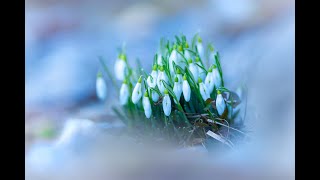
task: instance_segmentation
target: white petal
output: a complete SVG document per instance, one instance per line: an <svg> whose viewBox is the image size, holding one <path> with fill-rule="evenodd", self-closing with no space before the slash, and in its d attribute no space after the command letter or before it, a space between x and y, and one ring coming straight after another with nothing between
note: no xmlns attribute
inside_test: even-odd
<svg viewBox="0 0 320 180"><path fill-rule="evenodd" d="M117 79L122 81L125 77L126 65L125 61L120 59L117 59L115 63L114 72L116 76Z"/></svg>
<svg viewBox="0 0 320 180"><path fill-rule="evenodd" d="M171 53L169 59L169 68L171 73L174 73L173 63L171 62L175 62L177 65L178 59L177 53L178 54L176 50L174 49Z"/></svg>
<svg viewBox="0 0 320 180"><path fill-rule="evenodd" d="M182 92L182 87L180 86L182 86L179 82L175 82L174 84L173 91L178 100L180 100L180 99ZM175 102L176 104L178 103L176 102Z"/></svg>
<svg viewBox="0 0 320 180"><path fill-rule="evenodd" d="M154 88L157 84L157 80L156 82L157 79L156 78L152 78L149 76L148 75L147 82L148 86Z"/></svg>
<svg viewBox="0 0 320 180"><path fill-rule="evenodd" d="M151 75L156 82L157 78L158 72L156 70L152 70Z"/></svg>
<svg viewBox="0 0 320 180"><path fill-rule="evenodd" d="M167 116L169 116L171 112L171 102L170 98L168 94L166 94L163 99L163 100L162 104L163 102L163 106L164 114Z"/></svg>
<svg viewBox="0 0 320 180"><path fill-rule="evenodd" d="M200 91L200 93L204 101L206 101L209 97L210 99L210 94L209 96L207 88L204 84L204 83L201 82L199 85Z"/></svg>
<svg viewBox="0 0 320 180"><path fill-rule="evenodd" d="M198 80L198 66L193 63L192 63L190 64L189 65L189 69L191 72L193 76L196 81Z"/></svg>
<svg viewBox="0 0 320 180"><path fill-rule="evenodd" d="M132 96L132 101L134 104L138 103L138 102L142 96L142 94L141 83L137 83L133 91Z"/></svg>
<svg viewBox="0 0 320 180"><path fill-rule="evenodd" d="M197 48L200 56L203 61L204 58L204 49L202 43L197 42L199 43L197 43Z"/></svg>
<svg viewBox="0 0 320 180"><path fill-rule="evenodd" d="M184 53L185 58L188 60L192 58L189 51L187 50L185 50Z"/></svg>
<svg viewBox="0 0 320 180"><path fill-rule="evenodd" d="M128 85L123 83L120 89L120 95L119 100L120 98L120 103L121 105L125 105L127 102L129 98L129 90Z"/></svg>
<svg viewBox="0 0 320 180"><path fill-rule="evenodd" d="M150 103L149 98L144 96L143 99L143 103L142 101L143 105L143 106L145 114L146 117L149 118L151 117L152 111L151 104Z"/></svg>
<svg viewBox="0 0 320 180"><path fill-rule="evenodd" d="M183 90L184 99L188 102L189 102L191 94L191 90L190 86L187 81L188 80L184 80L183 83L182 92Z"/></svg>
<svg viewBox="0 0 320 180"><path fill-rule="evenodd" d="M219 115L222 115L225 110L226 106L224 99L222 95L223 94L219 94L217 95L216 104L217 110Z"/></svg>
<svg viewBox="0 0 320 180"><path fill-rule="evenodd" d="M208 73L205 79L205 85L206 85L209 92L211 94L214 88L214 83L213 76L212 72L208 72Z"/></svg>
<svg viewBox="0 0 320 180"><path fill-rule="evenodd" d="M183 81L183 78L181 74L177 74L178 80L178 81L181 85Z"/></svg>
<svg viewBox="0 0 320 180"><path fill-rule="evenodd" d="M220 87L221 87L222 84L221 79L219 72L217 68L216 68L212 70L213 75L213 79L214 83L217 88Z"/></svg>
<svg viewBox="0 0 320 180"><path fill-rule="evenodd" d="M96 81L96 89L97 97L101 100L105 100L107 96L107 88L106 83L102 77L98 77Z"/></svg>
<svg viewBox="0 0 320 180"><path fill-rule="evenodd" d="M152 91L152 94L151 92L153 102L157 102L159 99L159 94L156 92Z"/></svg>

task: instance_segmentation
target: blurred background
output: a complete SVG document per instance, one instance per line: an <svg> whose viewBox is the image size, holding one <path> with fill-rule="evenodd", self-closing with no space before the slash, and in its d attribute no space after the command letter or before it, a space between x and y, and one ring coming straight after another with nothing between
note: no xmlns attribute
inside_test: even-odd
<svg viewBox="0 0 320 180"><path fill-rule="evenodd" d="M141 59L146 70L150 71L154 53L156 52L161 37L174 38L174 35L182 33L186 35L189 41L195 33L199 32L203 39L204 43L213 43L216 49L220 52L222 68L224 72L226 87L234 90L243 83L248 89L247 115L245 123L252 133L253 140L252 145L243 148L251 149L259 148L253 152L264 152L256 155L251 159L259 159L266 164L275 164L283 169L291 177L294 170L294 142L295 100L294 96L295 42L295 4L293 0L200 0L196 1L188 0L119 0L115 1L97 0L25 0L25 62L26 66L25 87L25 114L26 156L31 146L39 141L50 141L62 127L63 122L70 118L86 118L96 121L116 121L111 110L112 105L117 106L117 97L113 89L111 81L105 76L108 88L108 98L106 102L99 102L96 97L95 90L96 73L101 69L97 56L103 56L109 67L113 72L113 65L117 57L117 48L125 42L128 56L129 63L134 64L137 57Z"/></svg>

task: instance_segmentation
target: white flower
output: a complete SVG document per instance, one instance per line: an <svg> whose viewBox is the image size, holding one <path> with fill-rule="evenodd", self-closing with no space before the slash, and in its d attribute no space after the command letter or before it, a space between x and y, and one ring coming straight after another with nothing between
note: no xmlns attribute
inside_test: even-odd
<svg viewBox="0 0 320 180"><path fill-rule="evenodd" d="M120 89L120 94L119 98L120 102L121 105L125 105L128 101L129 97L129 90L128 85L125 79Z"/></svg>
<svg viewBox="0 0 320 180"><path fill-rule="evenodd" d="M189 65L189 69L191 72L195 80L199 79L198 78L198 66L193 63L191 59L188 60Z"/></svg>
<svg viewBox="0 0 320 180"><path fill-rule="evenodd" d="M191 89L189 83L188 83L186 75L184 75L183 78L183 83L182 90L184 97L184 99L187 101L185 102L189 102L191 94Z"/></svg>
<svg viewBox="0 0 320 180"><path fill-rule="evenodd" d="M204 101L206 101L209 97L210 99L210 95L208 90L206 86L202 81L200 77L198 80L199 84L200 93Z"/></svg>
<svg viewBox="0 0 320 180"><path fill-rule="evenodd" d="M168 91L169 90L165 89L164 94L165 94L163 100L162 105L163 103L163 110L165 115L168 116L170 115L171 111L171 101L169 96Z"/></svg>
<svg viewBox="0 0 320 180"><path fill-rule="evenodd" d="M157 65L155 64L153 67L151 74L151 75L155 81L156 83L158 74L157 68Z"/></svg>
<svg viewBox="0 0 320 180"><path fill-rule="evenodd" d="M148 76L147 81L148 86L154 88L155 88L155 87L157 84L156 78L152 77L153 76Z"/></svg>
<svg viewBox="0 0 320 180"><path fill-rule="evenodd" d="M196 65L198 69L198 74L199 76L202 80L203 82L205 80L206 74L205 70L202 68L198 66L202 66L203 68L203 66L200 61L199 57L196 57L196 64L199 64L197 65Z"/></svg>
<svg viewBox="0 0 320 180"><path fill-rule="evenodd" d="M160 67L161 66L163 65L162 60L162 55L159 53L157 57L157 63Z"/></svg>
<svg viewBox="0 0 320 180"><path fill-rule="evenodd" d="M139 100L140 100L142 96L142 92L141 81L142 81L141 78L142 77L140 77L135 87L134 88L132 95L132 102L135 104L137 104Z"/></svg>
<svg viewBox="0 0 320 180"><path fill-rule="evenodd" d="M170 73L173 74L174 72L173 62L175 62L176 65L178 65L178 53L175 47L177 46L174 46L174 48L171 53L169 59L169 65Z"/></svg>
<svg viewBox="0 0 320 180"><path fill-rule="evenodd" d="M201 37L198 37L198 40L196 44L197 49L199 54L202 60L203 58L204 60L204 50Z"/></svg>
<svg viewBox="0 0 320 180"><path fill-rule="evenodd" d="M173 86L173 91L179 102L182 92L182 84L178 81L178 77L175 77L174 88ZM177 104L179 103L175 101L176 105Z"/></svg>
<svg viewBox="0 0 320 180"><path fill-rule="evenodd" d="M157 102L159 99L159 94L157 92L153 91L151 93L153 102Z"/></svg>
<svg viewBox="0 0 320 180"><path fill-rule="evenodd" d="M123 79L124 81L126 69L126 56L123 54L121 54L117 60L116 60L114 68L114 72L116 76L117 79L122 81Z"/></svg>
<svg viewBox="0 0 320 180"><path fill-rule="evenodd" d="M152 88L156 88L155 87L157 84L156 79L152 78L152 76L148 76L147 81L148 86ZM157 102L159 98L159 97L158 93L152 90L149 90L150 94L151 92L152 100L155 102Z"/></svg>
<svg viewBox="0 0 320 180"><path fill-rule="evenodd" d="M145 114L146 117L149 118L151 117L152 111L151 105L149 99L147 91L145 93L142 101Z"/></svg>
<svg viewBox="0 0 320 180"><path fill-rule="evenodd" d="M220 116L224 113L226 106L226 104L222 95L220 91L217 91L216 106L218 113Z"/></svg>
<svg viewBox="0 0 320 180"><path fill-rule="evenodd" d="M208 73L205 79L205 85L206 85L208 90L210 94L213 92L214 86L214 78L213 80L214 76L213 78L212 68L209 68Z"/></svg>
<svg viewBox="0 0 320 180"><path fill-rule="evenodd" d="M212 73L213 75L213 80L216 88L218 88L222 86L222 83L220 74L216 66L213 65Z"/></svg>
<svg viewBox="0 0 320 180"><path fill-rule="evenodd" d="M165 87L162 81L160 80L166 81L164 82L168 83L168 79L169 80L167 75L164 71L164 69L162 65L160 68L160 72L158 73L157 84L157 85L159 89L162 94L164 93Z"/></svg>
<svg viewBox="0 0 320 180"><path fill-rule="evenodd" d="M102 74L100 73L98 73L96 81L96 91L97 97L101 100L105 100L107 96L107 87L106 83L102 77Z"/></svg>

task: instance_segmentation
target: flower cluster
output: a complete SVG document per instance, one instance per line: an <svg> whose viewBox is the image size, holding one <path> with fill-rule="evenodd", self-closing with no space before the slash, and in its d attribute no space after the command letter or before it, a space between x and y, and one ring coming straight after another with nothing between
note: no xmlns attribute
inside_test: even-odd
<svg viewBox="0 0 320 180"><path fill-rule="evenodd" d="M161 39L159 50L154 57L152 65L152 69L150 73L146 73L138 62L139 67L136 69L131 68L127 60L127 56L124 49L120 51L114 66L114 73L117 80L122 82L119 92L119 103L134 117L134 113L144 112L144 116L148 119L153 119L157 121L165 120L164 128L168 125L167 119L174 125L181 127L185 127L180 122L186 123L188 127L197 125L201 121L202 125L205 123L216 128L219 126L208 123L218 122L215 120L223 120L228 122L232 119L234 114L232 110L239 103L239 99L236 94L224 87L223 73L220 63L220 57L218 52L214 50L212 44L204 45L201 37L196 33L191 42L191 46L187 40L186 36L175 36L175 41L171 42L169 40ZM100 86L97 80L97 88ZM97 90L99 98L101 96ZM109 75L112 74L107 70Z"/></svg>

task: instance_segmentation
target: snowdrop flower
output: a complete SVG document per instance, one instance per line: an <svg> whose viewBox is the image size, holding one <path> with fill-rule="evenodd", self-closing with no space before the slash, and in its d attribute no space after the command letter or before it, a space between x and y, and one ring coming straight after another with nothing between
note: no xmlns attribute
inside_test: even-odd
<svg viewBox="0 0 320 180"><path fill-rule="evenodd" d="M179 65L179 58L178 60L179 56L177 55L179 55L176 49L176 44L175 46L174 44L173 49L170 55L169 60L169 65L170 73L173 74L174 72L173 62L175 62L176 65Z"/></svg>
<svg viewBox="0 0 320 180"><path fill-rule="evenodd" d="M222 86L222 82L220 74L217 67L214 65L212 67L213 80L216 88L218 88Z"/></svg>
<svg viewBox="0 0 320 180"><path fill-rule="evenodd" d="M152 111L151 105L150 102L147 91L145 93L142 101L145 114L146 117L149 118L151 117Z"/></svg>
<svg viewBox="0 0 320 180"><path fill-rule="evenodd" d="M151 75L155 81L156 82L158 74L157 67L157 65L155 64L152 69Z"/></svg>
<svg viewBox="0 0 320 180"><path fill-rule="evenodd" d="M191 101L190 100L191 93L191 89L189 84L187 80L186 73L183 77L183 81L182 90L184 98L186 101L187 102Z"/></svg>
<svg viewBox="0 0 320 180"><path fill-rule="evenodd" d="M114 69L114 73L115 73L117 79L122 81L125 77L126 67L127 66L126 63L126 55L122 54L121 53L115 63Z"/></svg>
<svg viewBox="0 0 320 180"><path fill-rule="evenodd" d="M208 90L207 89L206 85L203 83L201 78L198 79L199 85L200 93L204 101L205 101L210 98L210 95Z"/></svg>
<svg viewBox="0 0 320 180"><path fill-rule="evenodd" d="M195 80L198 79L198 66L193 63L192 60L193 59L189 59L188 61L189 65L189 69L191 72Z"/></svg>
<svg viewBox="0 0 320 180"><path fill-rule="evenodd" d="M205 79L205 84L207 87L209 93L211 94L213 92L214 86L214 79L212 71L212 67L210 67L208 71L208 73Z"/></svg>
<svg viewBox="0 0 320 180"><path fill-rule="evenodd" d="M206 73L204 69L196 65L198 69L198 74L200 78L204 81L206 76ZM195 58L196 64L197 64L203 67L203 65L202 65L199 57L197 57Z"/></svg>
<svg viewBox="0 0 320 180"><path fill-rule="evenodd" d="M178 102L175 101L175 102L177 105L179 101L182 93L182 85L179 81L177 75L174 80L175 81L174 84L173 91L178 100Z"/></svg>
<svg viewBox="0 0 320 180"><path fill-rule="evenodd" d="M168 91L166 88L164 91L165 96L164 94L164 96L162 104L163 104L163 110L165 115L168 116L170 115L171 111L171 101L169 96Z"/></svg>
<svg viewBox="0 0 320 180"><path fill-rule="evenodd" d="M152 78L152 76L148 76L147 81L148 86L154 88L155 88L155 87L157 84L156 79ZM157 102L159 98L159 96L157 92L153 91L150 90L149 92L151 91L152 100L155 102Z"/></svg>
<svg viewBox="0 0 320 180"><path fill-rule="evenodd" d="M125 79L122 84L122 85L120 89L120 94L119 98L120 102L121 105L125 105L128 101L129 97L129 89L128 84L126 80L127 79Z"/></svg>
<svg viewBox="0 0 320 180"><path fill-rule="evenodd" d="M138 81L135 87L134 88L132 95L132 102L135 104L137 104L140 99L141 99L142 95L142 90L141 83L142 81L141 76L138 80Z"/></svg>
<svg viewBox="0 0 320 180"><path fill-rule="evenodd" d="M226 107L226 104L222 95L220 91L218 90L217 92L216 105L217 110L219 115L221 116L224 112Z"/></svg>
<svg viewBox="0 0 320 180"><path fill-rule="evenodd" d="M202 60L203 58L204 60L204 50L201 37L198 37L198 39L196 45L198 52Z"/></svg>
<svg viewBox="0 0 320 180"><path fill-rule="evenodd" d="M214 52L214 47L210 44L208 48L209 48L209 60L212 60L213 64L216 65L216 59L215 61L216 52Z"/></svg>
<svg viewBox="0 0 320 180"><path fill-rule="evenodd" d="M106 83L103 78L101 73L99 72L97 76L96 83L96 91L97 97L101 100L105 100L107 95L107 87Z"/></svg>
<svg viewBox="0 0 320 180"><path fill-rule="evenodd" d="M164 69L162 65L160 68L160 72L158 73L157 84L158 87L161 93L163 94L165 89L163 82L160 80L162 80L168 83L168 79L169 80L167 75L164 71Z"/></svg>

